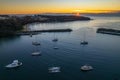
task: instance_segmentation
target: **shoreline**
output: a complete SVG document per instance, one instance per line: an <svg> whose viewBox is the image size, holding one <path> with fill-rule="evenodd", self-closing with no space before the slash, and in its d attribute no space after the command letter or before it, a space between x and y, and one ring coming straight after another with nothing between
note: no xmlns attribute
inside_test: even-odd
<svg viewBox="0 0 120 80"><path fill-rule="evenodd" d="M44 23L59 22L64 22L79 21L87 21L92 20L92 19L88 17L80 16L68 15L70 16L66 15L68 16L64 15L61 16L57 15L59 16L55 15L33 15L29 16L25 16L21 17L15 16L7 16L6 19L4 19L0 20L0 37L11 36L15 35L17 31L18 32L24 30L24 26L28 24L39 22L40 23ZM51 32L49 30L45 32ZM58 31L59 33L59 30Z"/></svg>

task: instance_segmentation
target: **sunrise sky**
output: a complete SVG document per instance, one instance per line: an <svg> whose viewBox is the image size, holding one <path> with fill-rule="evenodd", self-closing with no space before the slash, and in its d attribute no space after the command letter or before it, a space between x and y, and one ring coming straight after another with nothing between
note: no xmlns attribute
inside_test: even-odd
<svg viewBox="0 0 120 80"><path fill-rule="evenodd" d="M75 12L86 13L100 13L115 12L120 11L120 0L0 0L0 14L27 14L44 13L71 13Z"/></svg>

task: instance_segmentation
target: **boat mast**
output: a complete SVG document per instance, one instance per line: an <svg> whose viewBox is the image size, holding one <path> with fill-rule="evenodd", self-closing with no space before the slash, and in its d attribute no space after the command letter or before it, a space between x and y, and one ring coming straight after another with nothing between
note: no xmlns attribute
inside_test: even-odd
<svg viewBox="0 0 120 80"><path fill-rule="evenodd" d="M86 41L86 31L84 27L83 34L83 41Z"/></svg>

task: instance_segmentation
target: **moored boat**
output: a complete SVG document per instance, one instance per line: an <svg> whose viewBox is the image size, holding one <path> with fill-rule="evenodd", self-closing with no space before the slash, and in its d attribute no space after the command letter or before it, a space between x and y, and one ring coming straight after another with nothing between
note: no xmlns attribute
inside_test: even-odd
<svg viewBox="0 0 120 80"><path fill-rule="evenodd" d="M40 56L41 54L41 52L34 52L30 55L35 56Z"/></svg>
<svg viewBox="0 0 120 80"><path fill-rule="evenodd" d="M14 60L12 63L5 66L7 68L14 68L18 67L22 65L22 62L17 61L19 60Z"/></svg>
<svg viewBox="0 0 120 80"><path fill-rule="evenodd" d="M32 42L32 45L39 46L41 44L38 42Z"/></svg>
<svg viewBox="0 0 120 80"><path fill-rule="evenodd" d="M93 70L93 67L89 65L83 65L80 69L83 71L88 71Z"/></svg>
<svg viewBox="0 0 120 80"><path fill-rule="evenodd" d="M51 41L56 42L59 40L56 38Z"/></svg>
<svg viewBox="0 0 120 80"><path fill-rule="evenodd" d="M84 45L88 45L88 42L87 41L83 41L79 44Z"/></svg>
<svg viewBox="0 0 120 80"><path fill-rule="evenodd" d="M49 73L56 73L61 72L60 69L60 67L51 67L47 70L49 70Z"/></svg>

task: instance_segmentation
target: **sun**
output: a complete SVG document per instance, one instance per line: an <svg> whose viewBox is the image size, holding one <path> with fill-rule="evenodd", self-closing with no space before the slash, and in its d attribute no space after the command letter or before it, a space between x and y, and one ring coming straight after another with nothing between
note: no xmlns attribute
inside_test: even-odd
<svg viewBox="0 0 120 80"><path fill-rule="evenodd" d="M80 14L81 10L74 10L76 16L80 16Z"/></svg>
<svg viewBox="0 0 120 80"><path fill-rule="evenodd" d="M80 16L80 13L78 12L74 15L79 16Z"/></svg>

